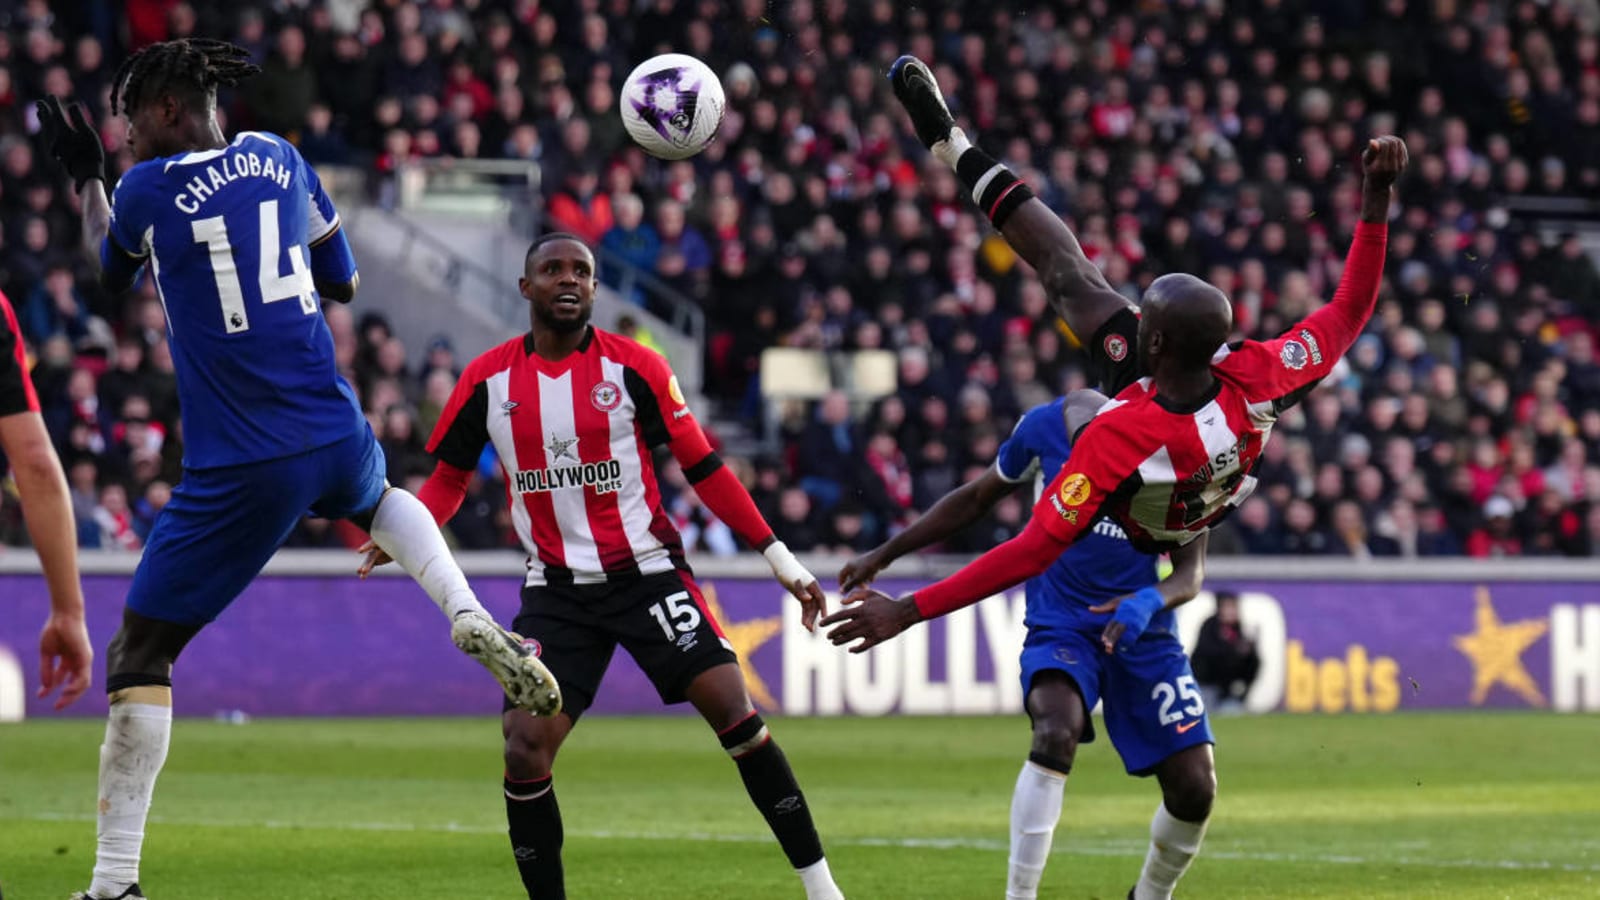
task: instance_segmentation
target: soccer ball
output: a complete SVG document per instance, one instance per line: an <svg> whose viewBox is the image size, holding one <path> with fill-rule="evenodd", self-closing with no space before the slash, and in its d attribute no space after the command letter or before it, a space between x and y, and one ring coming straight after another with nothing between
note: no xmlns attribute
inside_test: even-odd
<svg viewBox="0 0 1600 900"><path fill-rule="evenodd" d="M673 53L659 55L643 62L629 74L623 87L620 104L621 117L628 133L646 152L661 159L676 160L688 158L702 151L713 139L722 121L725 99L720 79L705 63L691 56Z"/></svg>

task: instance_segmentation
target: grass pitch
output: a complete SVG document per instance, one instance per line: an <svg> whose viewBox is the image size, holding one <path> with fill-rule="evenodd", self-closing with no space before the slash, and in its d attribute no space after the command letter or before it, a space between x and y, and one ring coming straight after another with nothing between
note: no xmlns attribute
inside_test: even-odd
<svg viewBox="0 0 1600 900"><path fill-rule="evenodd" d="M1184 898L1590 898L1600 896L1600 724L1594 716L1414 714L1394 717L1278 717L1217 720L1220 795L1204 851L1178 892ZM179 720L158 790L145 853L143 885L155 900L396 897L515 898L522 896L504 835L497 720L290 720L233 725ZM811 802L837 878L851 898L994 898L1003 895L1010 791L1028 742L1025 719L772 720ZM562 753L556 780L567 828L565 863L573 898L800 898L799 884L744 795L734 768L703 724L687 718L609 719L587 718ZM86 885L93 859L93 811L100 721L38 721L0 728L0 882L7 900L59 899ZM1041 897L1121 899L1136 877L1158 792L1153 781L1126 778L1107 744L1081 748Z"/></svg>

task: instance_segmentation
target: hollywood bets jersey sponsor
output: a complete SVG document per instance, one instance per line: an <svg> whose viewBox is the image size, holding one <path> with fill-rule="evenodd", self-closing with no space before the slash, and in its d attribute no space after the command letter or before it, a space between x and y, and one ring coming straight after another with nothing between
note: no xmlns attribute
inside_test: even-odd
<svg viewBox="0 0 1600 900"><path fill-rule="evenodd" d="M337 213L314 172L286 140L263 132L243 132L226 147L149 160L132 167L120 180L113 195L110 233L101 254L107 273L130 276L147 261L166 315L181 407L186 467L209 468L275 459L325 446L358 432L365 424L351 389L338 374L332 339L311 276L312 248L339 228ZM341 280L354 276L353 260L348 267Z"/></svg>
<svg viewBox="0 0 1600 900"><path fill-rule="evenodd" d="M462 469L474 468L485 443L491 441L504 469L515 531L529 555L527 585L600 583L686 568L679 536L662 507L650 450L656 446L705 440L664 358L624 337L591 328L577 350L557 362L536 355L530 333L481 354L464 371L430 439L427 449L443 462Z"/></svg>
<svg viewBox="0 0 1600 900"><path fill-rule="evenodd" d="M1045 573L1026 582L1026 623L1029 628L1088 628L1098 632L1110 615L1089 612L1088 607L1151 585L1158 581L1155 557L1135 550L1123 529L1112 520L1102 518L1080 540L1064 551ZM1010 437L1001 446L996 459L997 474L1007 482L1033 481L1034 499L1069 459L1070 447L1064 416L1064 398L1029 409L1020 419ZM1152 619L1152 629L1170 630L1172 613L1165 610Z"/></svg>

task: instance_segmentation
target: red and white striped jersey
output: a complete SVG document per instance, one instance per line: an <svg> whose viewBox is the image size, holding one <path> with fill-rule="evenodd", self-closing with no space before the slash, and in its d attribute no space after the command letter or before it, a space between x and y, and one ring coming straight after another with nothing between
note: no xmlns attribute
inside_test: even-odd
<svg viewBox="0 0 1600 900"><path fill-rule="evenodd" d="M460 469L475 469L484 444L492 441L504 470L515 531L529 554L527 585L599 583L686 568L679 534L663 510L650 450L665 444L687 468L714 455L668 365L660 355L624 337L592 328L577 349L559 362L535 354L531 333L484 352L465 369L430 439L427 449L443 462Z"/></svg>
<svg viewBox="0 0 1600 900"><path fill-rule="evenodd" d="M41 409L38 396L30 378L23 337L14 311L5 295L0 292L0 417L23 412L37 412Z"/></svg>
<svg viewBox="0 0 1600 900"><path fill-rule="evenodd" d="M1255 485L1251 472L1278 416L1298 399L1298 392L1326 376L1365 326L1376 300L1386 245L1386 227L1362 224L1357 229L1343 278L1333 301L1272 342L1249 341L1221 348L1212 360L1213 387L1208 396L1184 409L1156 393L1150 378L1139 379L1106 404L1078 438L1069 459L1035 508L1034 520L1060 544L1069 544L1099 516L1109 516L1121 524L1135 543L1148 550L1184 544L1208 529L1248 495Z"/></svg>

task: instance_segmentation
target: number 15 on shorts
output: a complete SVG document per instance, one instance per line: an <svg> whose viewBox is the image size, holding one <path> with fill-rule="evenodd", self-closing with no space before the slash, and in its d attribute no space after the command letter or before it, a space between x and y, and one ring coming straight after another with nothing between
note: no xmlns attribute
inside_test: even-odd
<svg viewBox="0 0 1600 900"><path fill-rule="evenodd" d="M690 633L700 626L702 617L697 607L690 597L689 592L677 592L649 607L649 611L659 624L667 640L674 641L678 638L680 633Z"/></svg>
<svg viewBox="0 0 1600 900"><path fill-rule="evenodd" d="M1206 711L1194 677L1190 675L1182 675L1173 682L1163 682L1155 684L1152 690L1151 699L1160 701L1158 712L1159 724L1163 726L1175 724L1190 716L1194 721L1186 726L1179 726L1180 733L1199 721L1199 717ZM1180 698L1185 704L1176 709L1173 708Z"/></svg>

